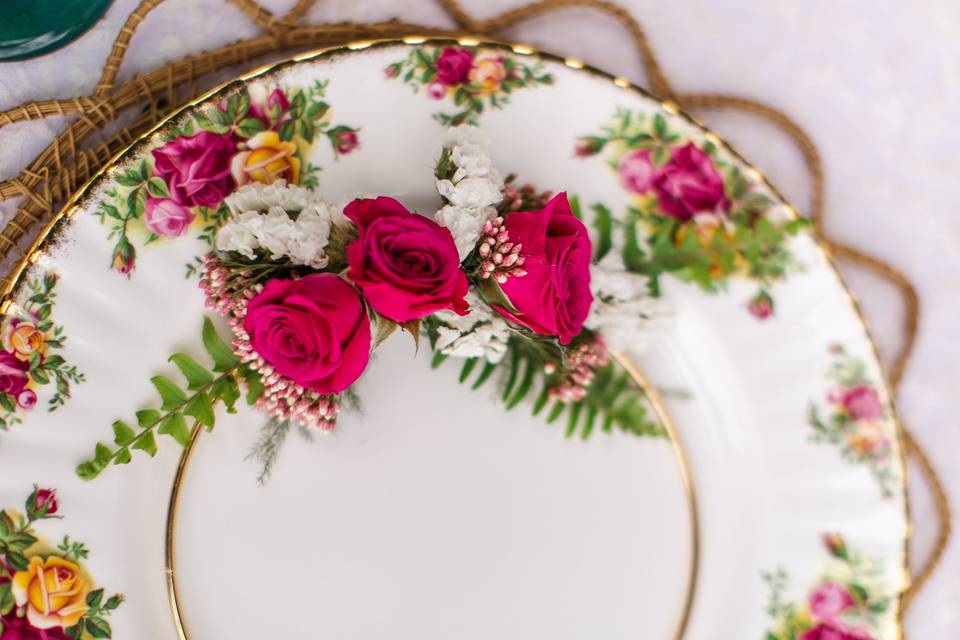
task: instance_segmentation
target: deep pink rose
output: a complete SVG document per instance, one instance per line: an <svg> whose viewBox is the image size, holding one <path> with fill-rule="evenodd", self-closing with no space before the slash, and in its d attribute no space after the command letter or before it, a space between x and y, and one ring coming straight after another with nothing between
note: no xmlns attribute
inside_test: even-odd
<svg viewBox="0 0 960 640"><path fill-rule="evenodd" d="M883 412L883 408L877 392L873 387L862 384L846 390L843 394L840 400L853 420L873 420L882 417Z"/></svg>
<svg viewBox="0 0 960 640"><path fill-rule="evenodd" d="M368 363L371 341L370 324L362 302L356 290L336 275L329 273L317 273L298 280L270 280L260 294L249 301L244 326L254 350L281 374L302 386L324 394L340 393L358 379Z"/></svg>
<svg viewBox="0 0 960 640"><path fill-rule="evenodd" d="M195 214L189 208L178 203L171 199L148 197L145 208L144 217L144 222L148 229L159 236L173 238L183 235L195 218Z"/></svg>
<svg viewBox="0 0 960 640"><path fill-rule="evenodd" d="M619 163L619 172L622 186L632 192L640 194L646 193L652 188L656 170L649 150L636 150L625 154Z"/></svg>
<svg viewBox="0 0 960 640"><path fill-rule="evenodd" d="M29 363L18 359L14 353L3 350L0 353L0 393L5 393L16 398L23 390L29 379L28 377Z"/></svg>
<svg viewBox="0 0 960 640"><path fill-rule="evenodd" d="M171 141L153 151L155 173L165 181L172 199L183 206L216 207L235 186L230 173L230 163L236 144L228 138L206 131L202 131L192 136L184 136Z"/></svg>
<svg viewBox="0 0 960 640"><path fill-rule="evenodd" d="M3 629L0 633L0 640L70 640L62 628L56 627L45 629L37 629L33 627L25 616L19 618L16 614L17 610L15 606L8 614L0 619L3 623Z"/></svg>
<svg viewBox="0 0 960 640"><path fill-rule="evenodd" d="M397 322L407 322L443 309L451 309L461 315L467 314L468 306L464 298L468 289L468 280L461 268L457 249L450 231L432 220L409 211L395 199L381 196L375 199L356 199L344 208L344 214L357 225L359 236L347 248L348 278L359 288L370 305L380 314Z"/></svg>
<svg viewBox="0 0 960 640"><path fill-rule="evenodd" d="M515 309L516 313L497 307L501 314L539 334L556 335L563 344L569 343L581 330L593 299L590 288L591 245L587 229L572 213L565 192L552 197L543 210L509 213L504 220L510 242L522 244L521 254L525 257L524 267L526 276L508 278L501 288Z"/></svg>
<svg viewBox="0 0 960 640"><path fill-rule="evenodd" d="M436 68L436 80L443 85L449 86L461 84L467 80L473 63L473 55L466 49L455 47L445 47L438 58Z"/></svg>
<svg viewBox="0 0 960 640"><path fill-rule="evenodd" d="M665 214L683 222L690 220L697 213L723 213L728 211L731 205L725 194L723 177L717 169L708 155L691 142L674 151L670 161L656 171L652 184L661 208Z"/></svg>
<svg viewBox="0 0 960 640"><path fill-rule="evenodd" d="M813 628L806 631L800 636L800 640L872 640L871 636L867 633L863 631L849 628L845 626L838 626L828 623L821 623Z"/></svg>
<svg viewBox="0 0 960 640"><path fill-rule="evenodd" d="M854 605L854 600L846 588L842 585L832 581L828 581L820 585L809 597L811 615L817 620L824 622L839 622L841 614Z"/></svg>

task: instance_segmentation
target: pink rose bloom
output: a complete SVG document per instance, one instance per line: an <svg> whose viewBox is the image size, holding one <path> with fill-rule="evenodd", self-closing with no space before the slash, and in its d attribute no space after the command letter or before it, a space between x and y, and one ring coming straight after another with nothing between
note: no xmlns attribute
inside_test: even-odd
<svg viewBox="0 0 960 640"><path fill-rule="evenodd" d="M339 393L356 381L367 366L371 343L370 324L362 302L356 290L336 275L329 273L317 273L298 280L270 280L261 293L248 302L244 326L254 350L281 374L303 387L325 394Z"/></svg>
<svg viewBox="0 0 960 640"><path fill-rule="evenodd" d="M827 581L820 585L811 594L809 599L811 615L818 621L834 623L839 622L842 613L854 605L853 598L844 586L835 582Z"/></svg>
<svg viewBox="0 0 960 640"><path fill-rule="evenodd" d="M26 616L20 617L16 616L17 610L15 606L8 614L0 619L3 623L3 630L0 634L0 640L71 640L66 634L62 628L37 629L31 625Z"/></svg>
<svg viewBox="0 0 960 640"><path fill-rule="evenodd" d="M443 99L446 95L447 90L445 86L438 82L434 82L427 85L427 93L430 98L437 100Z"/></svg>
<svg viewBox="0 0 960 640"><path fill-rule="evenodd" d="M184 234L196 216L189 208L179 204L171 199L148 197L145 208L144 217L144 222L148 229L157 235L170 238L178 237Z"/></svg>
<svg viewBox="0 0 960 640"><path fill-rule="evenodd" d="M17 403L20 408L27 410L33 409L37 402L37 397L35 392L29 389L24 389L17 397Z"/></svg>
<svg viewBox="0 0 960 640"><path fill-rule="evenodd" d="M500 287L517 312L495 307L502 315L539 334L557 336L562 344L567 344L580 333L593 299L590 289L590 266L592 251L587 229L572 213L565 193L560 193L549 201L541 211L509 213L504 220L510 242L522 244L521 254L525 257L524 268L528 274L522 277L511 277Z"/></svg>
<svg viewBox="0 0 960 640"><path fill-rule="evenodd" d="M624 155L619 164L619 171L621 182L624 188L634 193L641 194L648 192L653 187L653 179L656 173L649 150L635 150Z"/></svg>
<svg viewBox="0 0 960 640"><path fill-rule="evenodd" d="M863 631L842 626L838 626L828 623L821 623L813 628L806 631L800 636L800 640L872 640L871 636L867 633Z"/></svg>
<svg viewBox="0 0 960 640"><path fill-rule="evenodd" d="M230 162L236 146L229 138L204 131L192 136L184 136L171 141L152 152L154 157L154 173L164 180L174 201L185 206L216 207L235 186L230 173Z"/></svg>
<svg viewBox="0 0 960 640"><path fill-rule="evenodd" d="M862 384L846 390L840 400L853 420L874 420L883 416L883 408L876 390L868 385Z"/></svg>
<svg viewBox="0 0 960 640"><path fill-rule="evenodd" d="M29 379L28 378L29 363L18 359L15 354L8 351L2 350L0 353L0 393L5 393L16 398L24 389Z"/></svg>
<svg viewBox="0 0 960 640"><path fill-rule="evenodd" d="M468 50L457 47L445 47L438 58L436 66L436 81L444 85L449 86L461 84L467 80L473 63L473 55Z"/></svg>
<svg viewBox="0 0 960 640"><path fill-rule="evenodd" d="M725 195L723 177L717 169L708 155L691 142L674 151L669 163L658 169L652 183L653 188L657 195L660 206L665 214L685 223L699 213L726 213L732 205Z"/></svg>
<svg viewBox="0 0 960 640"><path fill-rule="evenodd" d="M361 291L372 308L385 317L400 323L418 319L442 309L451 309L462 316L468 312L468 305L464 298L468 289L468 281L460 266L459 254L450 231L430 219L410 212L394 199L382 196L375 199L357 199L347 205L343 213L357 225L359 237L347 247L348 277Z"/></svg>

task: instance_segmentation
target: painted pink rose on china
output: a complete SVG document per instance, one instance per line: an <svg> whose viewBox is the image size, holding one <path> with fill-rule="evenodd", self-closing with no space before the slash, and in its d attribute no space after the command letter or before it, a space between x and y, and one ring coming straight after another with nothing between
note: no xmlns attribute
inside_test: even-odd
<svg viewBox="0 0 960 640"><path fill-rule="evenodd" d="M508 279L501 287L512 308L497 306L497 310L509 319L539 334L557 336L561 344L567 344L581 331L593 299L590 286L591 245L588 232L582 222L573 215L565 192L553 197L541 211L515 212L506 217L504 223L510 242L523 247L525 277Z"/></svg>
<svg viewBox="0 0 960 640"><path fill-rule="evenodd" d="M436 66L436 78L439 83L446 86L452 86L464 83L468 80L474 59L473 54L468 50L457 47L445 47L439 55Z"/></svg>
<svg viewBox="0 0 960 640"><path fill-rule="evenodd" d="M800 640L873 640L872 636L866 632L842 626L838 626L830 623L821 623L806 631L800 636Z"/></svg>
<svg viewBox="0 0 960 640"><path fill-rule="evenodd" d="M295 280L276 279L269 281L262 291L248 302L243 326L255 351L281 374L303 387L325 395L342 392L358 379L368 363L371 337L369 322L359 295L348 283L334 274L319 273Z"/></svg>
<svg viewBox="0 0 960 640"><path fill-rule="evenodd" d="M667 215L684 223L700 213L722 214L729 211L731 204L725 194L723 177L708 154L691 142L673 151L671 158L665 165L657 169L651 181L651 188L656 195L661 209Z"/></svg>
<svg viewBox="0 0 960 640"><path fill-rule="evenodd" d="M840 399L841 404L845 407L851 418L855 420L875 420L881 418L883 414L883 407L876 389L869 385L861 384L844 391Z"/></svg>
<svg viewBox="0 0 960 640"><path fill-rule="evenodd" d="M27 372L29 371L29 362L19 359L12 353L8 351L0 351L0 392L16 397L23 392L29 380Z"/></svg>
<svg viewBox="0 0 960 640"><path fill-rule="evenodd" d="M159 236L170 238L179 237L185 233L197 215L189 208L178 203L174 200L149 196L146 202L144 214L144 222L148 229Z"/></svg>
<svg viewBox="0 0 960 640"><path fill-rule="evenodd" d="M464 298L468 289L468 280L460 265L460 260L450 231L429 219L410 212L396 200L382 196L374 199L355 200L345 208L344 213L356 226L359 236L347 247L348 277L359 288L370 305L381 315L396 322L403 323L420 318L443 309L449 309L461 315L467 314L468 306Z"/></svg>
<svg viewBox="0 0 960 640"><path fill-rule="evenodd" d="M649 149L630 151L620 160L618 171L622 185L629 191L639 194L644 194L652 188L654 179L657 173ZM589 145L590 141L586 139L584 151L579 155L587 155L590 151Z"/></svg>
<svg viewBox="0 0 960 640"><path fill-rule="evenodd" d="M854 606L854 600L845 587L837 582L827 581L818 586L816 590L811 593L809 600L811 614L818 620L831 623L840 621L842 614L849 609Z"/></svg>
<svg viewBox="0 0 960 640"><path fill-rule="evenodd" d="M154 160L154 171L166 184L173 201L184 206L216 207L235 186L230 173L230 164L236 146L229 138L206 131L202 131L194 135L181 137L171 141L152 152Z"/></svg>

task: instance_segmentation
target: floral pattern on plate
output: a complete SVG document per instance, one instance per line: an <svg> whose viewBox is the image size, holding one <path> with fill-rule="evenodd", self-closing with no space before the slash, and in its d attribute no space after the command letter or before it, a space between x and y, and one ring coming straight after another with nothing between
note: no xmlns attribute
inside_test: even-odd
<svg viewBox="0 0 960 640"><path fill-rule="evenodd" d="M843 459L850 463L866 466L873 475L885 498L891 498L898 483L898 476L895 470L893 446L894 432L890 408L882 401L876 382L868 376L864 362L848 354L841 345L831 345L830 352L834 358L826 376L832 385L825 396L829 407L824 413L813 401L809 408L809 423L814 430L811 440L817 443L828 443L839 446Z"/></svg>
<svg viewBox="0 0 960 640"><path fill-rule="evenodd" d="M136 243L145 246L163 239L175 239L195 230L201 240L211 244L217 231L230 216L223 198L239 186L253 182L271 183L278 179L309 188L316 187L320 167L307 161L311 146L321 138L327 139L337 157L349 153L359 146L358 128L330 122L330 104L325 99L328 82L318 81L308 88L267 87L257 83L229 96L216 107L202 111L176 126L167 127L163 133L163 143L138 163L119 171L96 212L102 223L110 227L108 238L115 242L111 261L115 270L130 277L136 265ZM198 262L187 265L187 276L197 273Z"/></svg>
<svg viewBox="0 0 960 640"><path fill-rule="evenodd" d="M499 51L482 51L475 47L447 46L414 48L406 58L386 66L385 73L388 78L400 78L417 93L423 88L429 97L438 101L449 99L458 110L453 113L438 111L433 116L444 125L475 124L486 106L497 110L508 103L510 94L515 90L553 84L553 76L545 71L542 63L527 65Z"/></svg>
<svg viewBox="0 0 960 640"><path fill-rule="evenodd" d="M735 164L725 160L711 141L702 142L673 128L662 115L618 108L610 124L602 127L599 133L579 137L574 154L585 158L603 153L608 166L618 175L621 186L632 196L623 221L625 237L624 258L630 271L649 275L655 288L661 275L667 273L696 284L709 293L719 292L730 277L744 277L760 285L747 310L760 320L773 315L773 300L767 289L797 267L786 242L807 223L788 214L782 206L778 206ZM600 225L614 226L614 215L606 205L595 202L592 207Z"/></svg>
<svg viewBox="0 0 960 640"><path fill-rule="evenodd" d="M769 599L766 611L773 623L766 632L763 640L880 640L884 635L882 623L892 605L892 599L884 586L883 568L879 560L867 556L848 547L843 537L835 533L823 534L822 541L831 559L803 601L792 601L785 597L788 584L788 574L782 568L762 575L769 588Z"/></svg>
<svg viewBox="0 0 960 640"><path fill-rule="evenodd" d="M0 431L21 421L21 413L33 409L38 401L37 391L39 387L54 384L55 391L48 401L48 410L53 411L64 405L71 394L71 384L84 382L85 376L76 367L67 363L57 351L63 348L66 338L63 327L54 323L52 318L56 295L54 291L59 276L50 272L26 281L26 297L24 301L10 306L0 322L0 337L2 344L0 351Z"/></svg>
<svg viewBox="0 0 960 640"><path fill-rule="evenodd" d="M90 554L85 545L65 536L56 547L50 546L41 539L34 527L40 522L60 517L58 498L54 489L35 487L25 501L23 514L12 509L0 510L0 627L0 637L4 640L55 640L105 638L113 637L108 617L125 599L120 593L105 599L104 589L98 588L82 563Z"/></svg>

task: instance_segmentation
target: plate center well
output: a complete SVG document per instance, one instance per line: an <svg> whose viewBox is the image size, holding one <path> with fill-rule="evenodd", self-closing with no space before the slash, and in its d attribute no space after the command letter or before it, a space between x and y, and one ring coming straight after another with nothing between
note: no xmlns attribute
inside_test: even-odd
<svg viewBox="0 0 960 640"><path fill-rule="evenodd" d="M358 390L364 404L360 412L345 412L336 433L307 442L291 432L274 473L263 488L256 485L257 466L244 460L264 417L250 410L223 422L214 433L202 436L184 484L176 538L181 611L191 638L256 638L308 633L310 637L391 638L588 637L623 638L672 637L687 597L691 530L681 468L668 439L598 434L587 442L564 438L561 425L546 426L524 403L509 413L494 399L495 383L475 392L457 383L458 365L454 359L432 372L425 352L416 357L408 335L396 335L379 350Z"/></svg>

